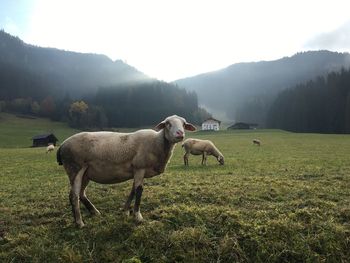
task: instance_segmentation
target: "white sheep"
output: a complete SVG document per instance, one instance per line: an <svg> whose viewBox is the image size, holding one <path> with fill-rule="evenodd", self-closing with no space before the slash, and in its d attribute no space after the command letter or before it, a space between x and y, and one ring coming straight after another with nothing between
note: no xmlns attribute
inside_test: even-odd
<svg viewBox="0 0 350 263"><path fill-rule="evenodd" d="M261 146L261 141L257 139L253 139L253 144L256 145Z"/></svg>
<svg viewBox="0 0 350 263"><path fill-rule="evenodd" d="M212 155L216 157L218 161L221 165L224 165L224 156L210 140L204 140L196 139L188 138L190 139L186 139L182 144L182 148L183 147L185 151L184 157L184 164L188 166L188 158L189 154L198 155L202 155L202 165L206 165L207 157L208 155Z"/></svg>
<svg viewBox="0 0 350 263"><path fill-rule="evenodd" d="M193 132L196 128L191 124L186 122L184 118L174 115L161 122L155 127L156 131L149 129L137 131L133 133L99 132L83 132L72 136L64 141L57 152L57 160L59 164L64 166L70 180L71 188L69 197L71 204L76 224L80 227L84 226L81 215L79 201L81 201L92 214L101 214L88 199L85 192L87 186L90 180L98 183L107 184L118 183L132 179L134 180L132 188L124 207L125 212L129 215L132 200L136 195L134 210L135 219L141 222L143 218L140 212L140 205L143 188L143 184L144 178L149 178L163 173L170 158L176 143L182 141L185 135L185 129Z"/></svg>
<svg viewBox="0 0 350 263"><path fill-rule="evenodd" d="M50 152L54 151L55 147L53 144L49 144L46 149L46 154Z"/></svg>

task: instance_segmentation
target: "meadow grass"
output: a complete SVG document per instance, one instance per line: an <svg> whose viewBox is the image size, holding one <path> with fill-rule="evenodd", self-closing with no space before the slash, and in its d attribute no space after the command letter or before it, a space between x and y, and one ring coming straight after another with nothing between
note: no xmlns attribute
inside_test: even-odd
<svg viewBox="0 0 350 263"><path fill-rule="evenodd" d="M17 116L12 114L4 113L0 113L0 148L26 147L30 147L32 144L32 137L36 135L44 134L49 133L54 133L57 138L59 139L58 144L63 142L64 139L79 131L68 127L67 123L58 122L54 122L44 118L30 118L27 116Z"/></svg>
<svg viewBox="0 0 350 263"><path fill-rule="evenodd" d="M75 227L68 199L69 183L63 168L55 163L55 154L45 154L44 148L0 148L0 262L348 262L350 258L350 135L297 134L280 131L256 131L205 132L187 133L187 137L211 139L225 156L225 165L221 167L213 157L208 157L208 166L201 166L201 157L189 156L190 167L183 166L183 153L179 144L164 174L145 181L141 210L145 221L137 225L132 218L126 218L121 210L131 187L132 181L114 185L102 185L90 183L87 194L103 215L91 218L85 208L81 207L83 219L88 226L80 230ZM262 140L261 148L252 144L253 137Z"/></svg>

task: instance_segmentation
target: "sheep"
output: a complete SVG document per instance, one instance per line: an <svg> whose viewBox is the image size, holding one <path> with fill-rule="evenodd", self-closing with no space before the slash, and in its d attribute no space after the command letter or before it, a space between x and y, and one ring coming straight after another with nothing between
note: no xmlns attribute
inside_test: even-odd
<svg viewBox="0 0 350 263"><path fill-rule="evenodd" d="M186 139L182 144L182 148L183 147L185 151L184 157L184 163L187 167L188 165L188 158L189 154L198 155L202 155L202 165L206 165L207 157L207 155L212 155L216 157L218 161L221 165L224 165L224 156L210 140L204 140L196 139L188 138L190 139Z"/></svg>
<svg viewBox="0 0 350 263"><path fill-rule="evenodd" d="M120 183L128 180L133 179L133 183L131 191L124 205L124 210L127 215L130 215L130 205L135 196L134 215L137 222L141 222L143 218L140 212L140 205L143 188L143 184L144 178L149 178L163 173L171 156L176 143L183 141L185 134L185 130L193 131L196 130L195 126L187 122L184 118L174 115L167 118L156 126L155 130L147 129L141 130L131 133L122 133L102 131L100 132L81 132L70 137L64 141L57 152L57 160L59 164L63 166L69 178L71 186L69 197L76 225L81 228L85 225L81 217L79 200L82 202L92 215L99 215L100 213L87 197L85 191L90 180L102 184L109 184Z"/></svg>
<svg viewBox="0 0 350 263"><path fill-rule="evenodd" d="M253 139L253 145L256 145L261 146L261 141L257 139Z"/></svg>
<svg viewBox="0 0 350 263"><path fill-rule="evenodd" d="M46 149L46 154L50 152L54 151L55 147L53 144L49 144Z"/></svg>

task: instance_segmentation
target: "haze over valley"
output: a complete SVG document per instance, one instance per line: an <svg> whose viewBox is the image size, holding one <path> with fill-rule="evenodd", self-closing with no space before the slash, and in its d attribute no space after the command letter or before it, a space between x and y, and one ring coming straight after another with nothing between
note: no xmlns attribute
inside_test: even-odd
<svg viewBox="0 0 350 263"><path fill-rule="evenodd" d="M209 115L224 122L225 126L238 122L251 123L260 128L276 127L296 131L345 133L346 116L332 120L334 114L324 114L320 117L314 118L308 113L317 111L312 103L284 108L286 116L295 116L294 107L303 108L299 113L309 115L304 125L298 125L291 119L288 125L274 120L277 105L288 90L296 90L300 93L312 86L313 96L319 97L334 86L341 91L342 97L330 91L328 99L337 101L336 105L346 105L347 89L345 80L329 85L334 71L336 79L345 77L349 68L350 24L345 0L325 1L288 1L284 3L272 0L239 2L224 1L168 1L152 0L145 2L136 0L120 1L89 2L78 0L73 2L66 0L49 2L41 0L22 1L18 2L3 0L0 9L0 68L0 98L2 111L27 113L68 122L73 126L88 127L142 126L152 124L167 114L178 113L199 125ZM330 127L323 129L308 119L318 119L320 123L338 123L334 129ZM321 82L320 89L325 89L323 93L315 92ZM323 95L322 102L332 105ZM289 104L292 99L284 102Z"/></svg>
<svg viewBox="0 0 350 263"><path fill-rule="evenodd" d="M242 121L256 123L262 127L266 127L266 117L271 104L275 99L279 92L314 79L320 76L324 76L333 71L337 72L342 68L348 69L350 65L350 57L349 53L341 53L326 51L309 51L298 53L290 57L286 57L276 60L234 64L224 69L174 81L178 86L186 88L188 90L195 91L198 95L199 104L209 109L228 120Z"/></svg>
<svg viewBox="0 0 350 263"><path fill-rule="evenodd" d="M276 60L245 63L237 63L220 70L182 79L169 83L152 78L122 61L113 61L104 55L73 52L60 50L53 48L43 48L27 44L18 38L0 31L0 65L1 69L0 76L1 81L0 98L3 111L12 111L50 117L51 119L67 121L75 127L111 126L120 127L149 125L169 114L176 113L185 115L188 119L199 125L206 117L213 116L227 123L244 122L257 124L259 128L284 128L295 131L300 130L292 125L282 126L271 119L271 108L281 92L320 78L327 79L327 75L333 72L347 71L350 64L350 54L327 51L313 51L303 52ZM301 131L328 132L347 132L345 129L323 129L308 127ZM71 108L74 101L83 101L86 105L79 104L74 115ZM317 92L314 96L321 96ZM349 121L344 119L345 124Z"/></svg>

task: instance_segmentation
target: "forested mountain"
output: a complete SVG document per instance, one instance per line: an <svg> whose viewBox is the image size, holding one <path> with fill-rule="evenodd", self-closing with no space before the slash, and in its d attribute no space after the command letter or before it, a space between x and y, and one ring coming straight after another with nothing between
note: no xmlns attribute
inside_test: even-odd
<svg viewBox="0 0 350 263"><path fill-rule="evenodd" d="M304 84L301 84L283 91L278 95L269 112L267 122L269 127L274 128L278 128L298 132L342 133L350 133L350 70L343 69L339 72L333 72L324 77L319 77Z"/></svg>
<svg viewBox="0 0 350 263"><path fill-rule="evenodd" d="M217 110L225 111L230 118L238 121L258 123L260 127L279 128L294 131L307 132L350 133L350 75L349 71L350 57L348 53L340 53L325 51L312 51L301 53L274 61L235 64L225 69L169 83L152 79L121 61L114 62L104 55L86 54L32 46L0 30L0 110L48 117L54 120L67 121L71 126L80 128L135 127L152 125L168 115L178 114L197 124L210 115L207 111L199 107L198 104Z"/></svg>
<svg viewBox="0 0 350 263"><path fill-rule="evenodd" d="M266 117L271 105L279 92L285 89L315 78L318 76L323 76L332 71L339 71L341 67L348 67L350 64L350 57L348 53L340 53L325 51L308 51L310 52L299 53L291 57L286 57L278 60L235 64L221 70L175 81L176 84L189 90L194 91L198 94L199 105L204 105L211 109L224 111L231 120L259 123L258 124L262 127L266 126Z"/></svg>
<svg viewBox="0 0 350 263"><path fill-rule="evenodd" d="M10 35L3 31L0 31L0 99L11 99L19 97L26 97L30 96L34 99L41 99L49 95L60 96L68 93L72 97L80 97L96 91L98 87L114 85L125 82L134 81L145 81L149 79L147 76L130 66L121 61L113 61L103 55L91 54L87 54L65 51L52 48L43 48L27 44L18 38Z"/></svg>
<svg viewBox="0 0 350 263"><path fill-rule="evenodd" d="M188 121L199 124L206 118L211 117L205 110L198 108L198 102L196 92L189 92L183 89L176 87L172 84L160 81L154 81L145 83L130 83L127 85L122 85L105 88L100 88L92 101L92 104L103 107L107 117L111 126L135 127L145 125L156 122L163 119L167 116L175 114L186 117Z"/></svg>
<svg viewBox="0 0 350 263"><path fill-rule="evenodd" d="M64 51L51 48L42 48L26 44L18 38L0 31L0 111L4 111L48 117L54 120L60 120L67 121L72 127L85 128L128 127L135 127L153 125L168 115L178 114L197 124L210 115L204 110L198 107L197 96L194 92L189 92L172 84L152 79L121 61L114 62L104 55L86 54Z"/></svg>

